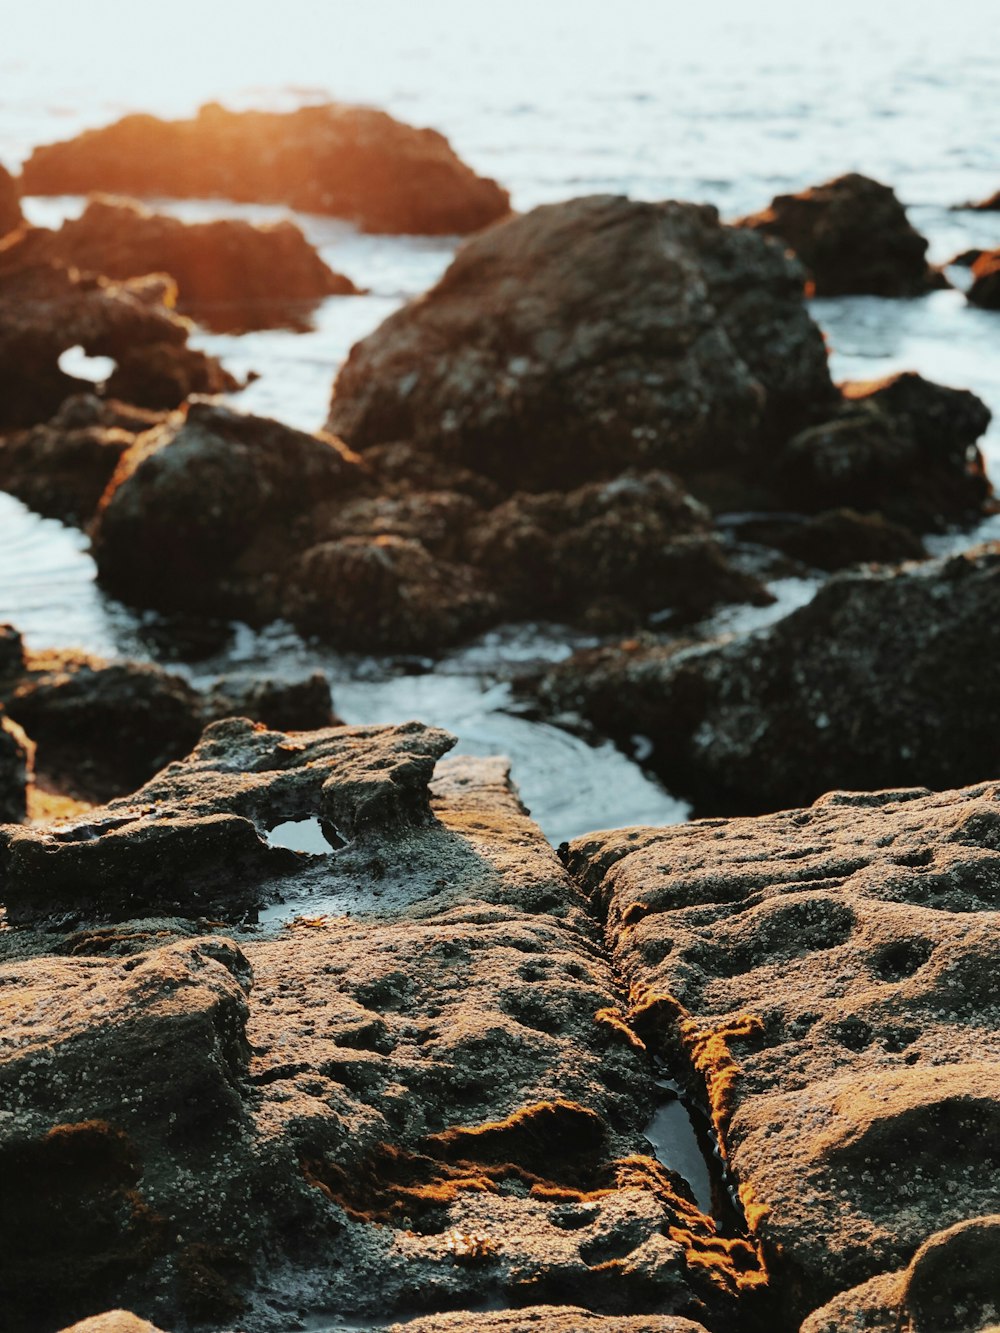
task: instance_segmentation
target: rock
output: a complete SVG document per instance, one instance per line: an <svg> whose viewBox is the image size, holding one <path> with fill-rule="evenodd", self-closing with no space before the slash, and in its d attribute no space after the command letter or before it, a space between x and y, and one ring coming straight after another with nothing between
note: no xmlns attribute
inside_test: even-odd
<svg viewBox="0 0 1000 1333"><path fill-rule="evenodd" d="M92 388L62 371L57 362L64 352L79 345L88 355L111 357L117 365L105 387L108 394L148 408L175 407L190 393L218 393L238 386L214 359L186 345L190 326L167 308L162 299L171 295L161 279L118 283L96 276L87 277L37 256L31 231L15 234L0 246L0 427L8 429L48 420L70 394Z"/></svg>
<svg viewBox="0 0 1000 1333"><path fill-rule="evenodd" d="M179 307L216 332L237 332L286 324L307 328L309 311L325 296L359 294L352 281L330 269L295 224L288 220L261 225L231 218L196 224L153 213L134 201L106 196L92 197L81 217L67 221L50 237L53 256L65 264L116 279L136 278L149 273L167 273L177 282Z"/></svg>
<svg viewBox="0 0 1000 1333"><path fill-rule="evenodd" d="M94 551L100 579L112 592L128 601L165 610L192 609L271 618L282 614L287 598L283 568L313 542L311 507L356 491L368 478L359 460L333 438L308 435L267 419L241 415L221 406L197 401L160 427L140 435L125 456L103 500L94 531Z"/></svg>
<svg viewBox="0 0 1000 1333"><path fill-rule="evenodd" d="M957 522L971 522L981 515L991 490L976 442L990 423L991 413L984 403L969 391L941 386L909 372L870 382L847 382L842 387L843 403L831 420L804 430L790 440L777 461L783 500L807 509L825 509L832 504L879 511L889 519L920 530L941 529Z"/></svg>
<svg viewBox="0 0 1000 1333"><path fill-rule="evenodd" d="M77 1322L71 1328L65 1329L61 1333L163 1333L151 1324L124 1310L112 1310Z"/></svg>
<svg viewBox="0 0 1000 1333"><path fill-rule="evenodd" d="M957 253L948 263L947 267L954 266L971 268L972 266L984 252L981 248L970 248Z"/></svg>
<svg viewBox="0 0 1000 1333"><path fill-rule="evenodd" d="M801 270L775 244L748 231L722 226L711 206L641 203L611 196L594 196L543 207L495 227L463 246L437 287L399 311L354 348L337 377L328 427L359 451L401 440L499 481L506 490L567 488L629 468L665 466L685 474L744 461L769 437L801 426L835 401L822 337L803 306ZM484 308L498 313L484 321Z"/></svg>
<svg viewBox="0 0 1000 1333"><path fill-rule="evenodd" d="M22 169L22 188L26 194L84 194L94 191L143 196L223 198L236 201L282 203L302 212L327 214L348 219L368 231L429 234L466 234L507 214L510 197L493 181L478 176L456 156L445 138L433 130L412 128L372 108L330 104L303 107L291 113L231 112L214 103L203 106L193 120L163 121L149 115L131 114L109 126L84 132L72 140L36 148Z"/></svg>
<svg viewBox="0 0 1000 1333"><path fill-rule="evenodd" d="M1000 211L1000 189L997 192L977 203L971 203L963 206L967 208L982 211Z"/></svg>
<svg viewBox="0 0 1000 1333"><path fill-rule="evenodd" d="M329 683L323 671L314 671L306 678L292 681L262 677L256 674L229 674L218 678L208 694L205 706L206 716L214 720L230 717L245 717L263 724L270 730L293 731L309 731L342 724L334 712Z"/></svg>
<svg viewBox="0 0 1000 1333"><path fill-rule="evenodd" d="M0 240L11 232L19 229L23 223L18 190L15 180L4 167L0 164Z"/></svg>
<svg viewBox="0 0 1000 1333"><path fill-rule="evenodd" d="M205 935L206 923L136 918L118 925L58 929L58 895L39 895L45 929L0 932L1 1086L18 1097L18 1117L0 1118L0 1162L6 1180L58 1181L51 1189L7 1189L0 1205L0 1227L32 1261L0 1272L0 1292L11 1333L32 1333L118 1302L166 1328L202 1323L256 1333L300 1322L320 1309L388 1321L395 1312L573 1301L619 1318L649 1310L681 1318L662 1333L697 1333L685 1315L724 1327L764 1281L753 1245L725 1235L692 1203L686 1182L645 1154L653 1068L620 1017L621 1000L585 900L522 807L499 759L435 762L452 738L416 725L287 736L230 721L211 729L194 755L144 789L143 802L214 813L253 808L264 822L322 810L354 841L334 854L306 858L308 875L286 878L288 927ZM219 873L217 841L203 845L194 863L204 881ZM72 1279L53 1283L52 1243L63 1244ZM142 835L102 824L89 846ZM165 857L176 879L185 869L172 850ZM130 874L145 886L145 870L134 856Z"/></svg>
<svg viewBox="0 0 1000 1333"><path fill-rule="evenodd" d="M972 265L973 282L967 294L968 300L974 304L992 310L1000 309L1000 249L982 252Z"/></svg>
<svg viewBox="0 0 1000 1333"><path fill-rule="evenodd" d="M517 494L496 508L471 530L470 557L520 614L581 621L603 628L641 623L650 613L669 611L676 621L697 619L721 603L747 601L763 605L772 599L761 583L730 566L712 529L710 515L673 478L661 472L627 473L608 483L592 483L569 493Z"/></svg>
<svg viewBox="0 0 1000 1333"><path fill-rule="evenodd" d="M136 434L162 422L164 416L90 394L79 394L67 398L51 421L0 439L0 487L17 497L38 513L83 527L94 517L99 501L126 450L134 443Z"/></svg>
<svg viewBox="0 0 1000 1333"><path fill-rule="evenodd" d="M879 514L862 514L850 509L838 509L825 512L804 521L789 522L762 517L748 534L812 568L833 571L859 564L896 564L909 560L922 560L928 555L923 544L908 528L890 522Z"/></svg>
<svg viewBox="0 0 1000 1333"><path fill-rule="evenodd" d="M1000 695L994 675L979 665L1000 650L992 607L1000 581L1000 547L992 544L957 557L890 571L862 571L831 578L808 604L765 630L744 637L696 645L633 643L584 652L552 670L534 690L548 711L579 711L604 733L623 740L641 734L655 745L650 761L670 790L693 801L701 814L751 813L793 806L835 788L864 789L925 785L936 789L982 779L1000 770Z"/></svg>
<svg viewBox="0 0 1000 1333"><path fill-rule="evenodd" d="M33 774L34 748L21 727L0 707L0 822L19 823L27 817L27 790Z"/></svg>
<svg viewBox="0 0 1000 1333"><path fill-rule="evenodd" d="M595 1333L705 1333L703 1326L686 1319L663 1315L603 1316L579 1307L561 1306L533 1306L514 1311L482 1312L457 1312L427 1316L391 1326L389 1333L403 1333L406 1329L414 1333L587 1333L591 1330Z"/></svg>
<svg viewBox="0 0 1000 1333"><path fill-rule="evenodd" d="M772 1268L781 1312L772 1326L795 1327L812 1310L858 1284L898 1271L918 1250L905 1283L909 1328L938 1331L981 1327L972 1312L991 1318L983 1299L995 1298L996 1220L975 1220L995 1211L1000 1193L995 1146L1000 1125L1000 1000L994 980L1000 949L996 926L1000 787L989 784L935 795L923 790L828 794L813 806L750 820L715 820L668 828L623 830L586 836L569 847L568 865L607 916L607 936L624 980L632 986L631 1023L708 1104L750 1226Z"/></svg>
<svg viewBox="0 0 1000 1333"><path fill-rule="evenodd" d="M811 274L814 295L821 296L868 293L883 296L914 296L949 285L944 277L925 262L928 243L908 222L905 210L891 188L857 173L850 173L793 195L778 195L764 211L743 218L736 224L781 240L793 250Z"/></svg>

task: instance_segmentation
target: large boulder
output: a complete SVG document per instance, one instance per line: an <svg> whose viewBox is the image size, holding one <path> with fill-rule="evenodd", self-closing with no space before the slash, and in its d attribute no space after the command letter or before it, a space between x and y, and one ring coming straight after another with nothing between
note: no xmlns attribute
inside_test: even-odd
<svg viewBox="0 0 1000 1333"><path fill-rule="evenodd" d="M891 188L858 173L850 173L793 195L778 195L764 211L742 218L737 225L780 239L796 253L811 275L812 289L816 296L834 296L854 293L887 296L913 296L948 285L942 275L927 264L925 256L929 243L910 225L904 208Z"/></svg>
<svg viewBox="0 0 1000 1333"><path fill-rule="evenodd" d="M353 349L337 378L328 426L358 450L402 439L499 480L508 489L563 489L634 466L667 466L686 474L743 461L766 438L804 424L835 401L822 336L803 306L801 269L776 244L751 232L723 226L710 205L640 203L613 196L595 196L543 207L497 226L466 244L436 287L395 314Z"/></svg>
<svg viewBox="0 0 1000 1333"><path fill-rule="evenodd" d="M934 795L924 790L829 794L812 806L763 817L591 834L572 843L567 861L605 915L612 952L632 993L631 1022L699 1092L709 1108L747 1218L774 1276L772 1326L795 1328L808 1312L862 1283L882 1282L866 1304L910 1317L887 1325L929 1332L978 1329L996 1317L997 1224L1000 1195L1000 1084L997 893L1000 876L1000 787L988 784ZM881 1326L851 1319L841 1307L841 1322L807 1324L810 1333ZM891 1276L913 1259L902 1285Z"/></svg>
<svg viewBox="0 0 1000 1333"><path fill-rule="evenodd" d="M702 814L758 812L794 806L835 788L868 789L919 784L939 788L983 779L1000 770L1000 681L987 666L1000 651L1000 626L992 609L1000 592L1000 546L992 544L957 557L894 570L856 572L831 578L809 604L769 628L747 636L700 644L632 642L583 652L532 686L550 711L581 713L602 731L624 741L639 734L653 741L650 761L672 792L691 799Z"/></svg>
<svg viewBox="0 0 1000 1333"><path fill-rule="evenodd" d="M81 217L67 221L50 237L51 254L67 265L116 279L128 279L156 272L168 273L177 283L179 308L215 331L235 332L287 324L302 328L315 304L325 296L358 294L351 280L331 270L291 220L258 225L240 220L223 219L202 223L185 223L174 217L154 214L135 201L105 196L92 197Z"/></svg>
<svg viewBox="0 0 1000 1333"><path fill-rule="evenodd" d="M300 211L340 216L372 232L464 234L484 226L509 212L508 193L491 180L479 177L457 157L444 137L431 129L415 129L371 108L329 104L305 107L290 113L228 111L217 104L207 104L190 120L164 121L150 115L134 114L68 141L36 148L22 169L22 189L29 194L84 194L96 191L138 196L223 198L240 201L285 203Z"/></svg>
<svg viewBox="0 0 1000 1333"><path fill-rule="evenodd" d="M15 180L7 170L0 163L0 239L21 227L23 220L20 205L19 194Z"/></svg>
<svg viewBox="0 0 1000 1333"><path fill-rule="evenodd" d="M971 267L973 282L967 293L968 300L974 304L992 310L1000 310L1000 248L982 252L975 260Z"/></svg>
<svg viewBox="0 0 1000 1333"><path fill-rule="evenodd" d="M108 394L150 408L174 408L192 393L217 393L239 387L215 359L186 345L191 326L167 308L173 297L170 279L150 278L119 283L97 276L84 276L48 259L29 233L16 233L0 246L0 428L14 428L48 420L70 394L91 387L60 370L59 357L77 345L90 356L111 358L116 365L105 386Z"/></svg>

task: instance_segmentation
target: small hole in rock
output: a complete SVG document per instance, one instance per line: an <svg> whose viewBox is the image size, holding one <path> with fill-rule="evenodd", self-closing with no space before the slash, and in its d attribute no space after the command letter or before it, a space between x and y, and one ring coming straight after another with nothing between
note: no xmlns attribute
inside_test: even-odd
<svg viewBox="0 0 1000 1333"><path fill-rule="evenodd" d="M264 835L269 846L283 848L314 855L326 855L332 850L341 848L347 844L333 826L317 816L279 822Z"/></svg>

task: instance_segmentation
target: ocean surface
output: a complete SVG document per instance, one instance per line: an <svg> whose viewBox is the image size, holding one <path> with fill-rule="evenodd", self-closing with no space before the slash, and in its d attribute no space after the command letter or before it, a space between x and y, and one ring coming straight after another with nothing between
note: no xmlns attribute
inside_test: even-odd
<svg viewBox="0 0 1000 1333"><path fill-rule="evenodd" d="M695 11L671 0L620 0L614 5L553 0L474 6L449 0L367 0L367 4L248 1L238 6L177 0L167 9L102 0L75 7L38 0L30 6L0 6L0 160L14 169L35 146L136 110L179 116L214 98L233 106L288 106L331 98L377 104L408 121L441 129L468 163L506 184L518 209L592 192L711 201L726 219L763 207L775 193L795 190L852 169L894 185L938 263L971 246L1000 246L1000 214L957 213L952 206L1000 189L1000 29L995 0L933 0L920 6L884 0L807 7L782 0L705 0ZM457 732L463 752L508 754L525 800L554 842L595 827L682 820L688 811L625 754L518 715L503 676L513 664L562 657L583 640L550 627L521 627L493 634L417 674L401 674L389 663L332 655L279 626L260 634L240 627L227 653L187 670L198 679L233 667L293 676L319 665L328 672L339 712L349 721L389 721L415 716ZM365 297L331 299L317 312L314 331L195 336L235 373L261 376L235 402L309 430L323 424L335 372L353 343L441 275L455 250L449 239L364 236L338 220L296 217L330 264L370 291ZM990 467L1000 480L1000 314L972 309L954 289L905 302L863 297L816 301L812 311L827 335L836 378L871 378L905 368L977 392L996 413L985 447ZM79 645L98 653L156 656L142 620L97 590L85 538L0 495L0 617L17 623L33 646ZM162 204L184 218L290 216L288 210L189 200ZM26 200L30 220L52 225L82 209L82 199ZM791 580L768 616L783 614L808 598L814 585ZM976 532L937 539L939 549L957 549L1000 532L1000 519ZM719 627L736 633L761 622L759 612L724 616Z"/></svg>

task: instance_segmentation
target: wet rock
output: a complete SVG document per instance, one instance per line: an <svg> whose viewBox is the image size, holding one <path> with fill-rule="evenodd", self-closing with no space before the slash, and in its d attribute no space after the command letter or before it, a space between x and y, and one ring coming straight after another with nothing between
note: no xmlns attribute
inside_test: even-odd
<svg viewBox="0 0 1000 1333"><path fill-rule="evenodd" d="M92 387L60 370L58 360L63 353L79 345L90 356L111 357L117 364L105 387L107 394L150 408L176 407L189 393L218 393L238 386L214 359L186 345L190 326L166 307L164 298L170 299L169 282L157 278L117 283L98 276L85 276L47 260L35 251L31 232L17 233L0 245L0 425L7 430L49 420L69 395Z"/></svg>
<svg viewBox="0 0 1000 1333"><path fill-rule="evenodd" d="M162 415L86 393L67 398L50 422L0 438L0 488L18 497L37 513L83 527L93 518L99 501L125 451L134 443L135 434L158 424Z"/></svg>
<svg viewBox="0 0 1000 1333"><path fill-rule="evenodd" d="M865 293L883 296L914 296L948 285L946 279L925 261L928 242L908 222L905 210L891 188L858 173L851 173L793 195L778 195L767 209L741 219L737 225L780 239L796 253L811 275L814 293L819 296Z"/></svg>
<svg viewBox="0 0 1000 1333"><path fill-rule="evenodd" d="M431 771L452 738L417 725L286 736L227 722L211 730L191 760L168 770L141 795L148 802L218 810L255 808L266 821L324 809L353 842L333 855L311 858L311 879L286 930L239 931L237 942L162 919L58 931L48 894L46 932L5 932L0 949L45 951L0 965L0 1081L20 1097L17 1127L1 1125L33 1167L50 1160L52 1132L81 1146L53 1198L43 1190L5 1192L0 1219L34 1237L73 1235L73 1281L54 1285L49 1253L18 1269L13 1290L2 1292L13 1333L30 1333L42 1308L52 1326L117 1301L166 1328L193 1323L271 1333L324 1309L389 1320L394 1312L572 1300L619 1317L648 1309L724 1322L763 1279L753 1246L723 1235L692 1203L682 1179L642 1153L653 1084L648 1059L618 1019L619 996L584 899L521 806L501 760L454 760ZM73 1227L84 1206L104 1230ZM216 844L197 862L207 878ZM108 1297L109 1261L117 1265L113 1298ZM116 832L97 828L98 845Z"/></svg>
<svg viewBox="0 0 1000 1333"><path fill-rule="evenodd" d="M764 817L587 835L570 846L568 864L607 915L608 938L633 998L630 1019L638 1032L675 1062L709 1105L751 1228L764 1248L790 1328L818 1306L861 1283L886 1278L864 1298L873 1305L900 1291L892 1276L921 1247L905 1282L909 1328L979 1328L978 1322L951 1321L964 1300L980 1310L995 1258L995 1224L973 1220L996 1210L999 1195L995 1147L1000 1120L1000 1053L997 1049L998 995L993 981L1000 943L996 927L1000 789L990 784L933 795L924 790L828 794L813 806Z"/></svg>
<svg viewBox="0 0 1000 1333"><path fill-rule="evenodd" d="M941 386L909 372L870 382L847 382L842 387L843 403L831 420L804 430L789 441L777 461L784 501L812 510L840 504L864 510L878 510L889 519L920 530L940 529L951 523L975 521L991 491L977 442L990 423L991 413L984 403L969 391Z"/></svg>
<svg viewBox="0 0 1000 1333"><path fill-rule="evenodd" d="M315 730L342 724L334 712L329 682L322 671L314 671L306 678L294 681L264 677L254 674L230 674L218 678L210 689L205 704L206 716L214 720L229 717L245 717L263 724L270 730L289 731Z"/></svg>
<svg viewBox="0 0 1000 1333"><path fill-rule="evenodd" d="M594 483L568 493L518 494L496 508L470 531L470 560L484 571L518 613L581 621L604 628L641 623L651 612L670 613L676 621L697 619L721 603L747 601L764 605L771 599L761 583L732 567L712 531L709 513L666 473L626 473L609 483Z"/></svg>
<svg viewBox="0 0 1000 1333"><path fill-rule="evenodd" d="M297 210L346 218L371 232L465 234L484 226L509 212L509 195L493 181L478 176L457 157L444 137L431 129L415 129L371 108L331 104L304 107L290 113L232 112L214 103L203 106L192 120L164 121L150 115L131 114L109 126L84 132L72 140L36 148L22 170L22 189L28 194L84 194L94 191L143 196L224 198L237 201L285 203Z"/></svg>
<svg viewBox="0 0 1000 1333"><path fill-rule="evenodd" d="M850 509L839 509L825 512L801 522L784 522L764 517L754 526L750 535L812 568L833 571L859 564L894 564L926 558L927 552L921 540L905 527L888 521L879 514L862 514Z"/></svg>
<svg viewBox="0 0 1000 1333"><path fill-rule="evenodd" d="M0 164L0 238L20 228L23 223L18 190L15 180L4 167Z"/></svg>
<svg viewBox="0 0 1000 1333"><path fill-rule="evenodd" d="M834 399L822 337L804 308L800 270L775 244L748 231L721 226L714 208L678 203L641 203L611 196L594 196L535 209L466 243L438 286L394 315L353 349L337 378L328 426L357 450L402 440L499 481L507 490L564 488L631 467L667 466L684 474L745 459L767 436L799 426ZM484 321L484 307L498 313Z"/></svg>
<svg viewBox="0 0 1000 1333"><path fill-rule="evenodd" d="M1000 249L982 252L972 265L973 282L967 294L969 302L985 308L995 310L1000 309Z"/></svg>
<svg viewBox="0 0 1000 1333"><path fill-rule="evenodd" d="M740 638L699 645L633 643L588 651L553 669L534 690L552 712L579 711L604 733L623 739L642 734L655 744L651 762L671 790L692 800L700 813L749 813L793 806L832 789L919 785L941 788L985 778L1000 769L1000 700L994 675L979 666L1000 651L992 610L1000 576L1000 549L993 544L957 557L891 571L865 571L837 576L819 590L812 602L765 630Z"/></svg>
<svg viewBox="0 0 1000 1333"><path fill-rule="evenodd" d="M27 790L33 774L34 747L20 726L0 706L0 822L18 823L25 819L27 812Z"/></svg>
<svg viewBox="0 0 1000 1333"><path fill-rule="evenodd" d="M267 419L241 415L221 406L197 401L160 427L140 435L126 454L103 500L94 532L94 552L101 582L123 599L166 610L193 609L270 619L282 614L285 604L284 567L315 541L311 510L325 500L343 497L366 483L366 473L358 459L333 438L308 435Z"/></svg>
<svg viewBox="0 0 1000 1333"><path fill-rule="evenodd" d="M329 268L295 224L286 220L261 226L230 218L196 224L153 213L134 201L99 195L91 199L81 217L64 222L57 233L51 233L51 252L63 263L119 280L155 273L167 273L176 281L180 308L214 331L235 332L286 324L307 328L309 311L325 296L358 294L353 282Z"/></svg>
<svg viewBox="0 0 1000 1333"><path fill-rule="evenodd" d="M403 1333L404 1328L415 1333L489 1333L587 1333L590 1329L595 1333L705 1333L703 1326L686 1319L665 1315L603 1316L577 1306L535 1306L517 1310L490 1312L463 1312L426 1316L391 1328L389 1333Z"/></svg>
<svg viewBox="0 0 1000 1333"><path fill-rule="evenodd" d="M981 211L1000 211L1000 189L992 195L978 202L965 205L965 207Z"/></svg>

